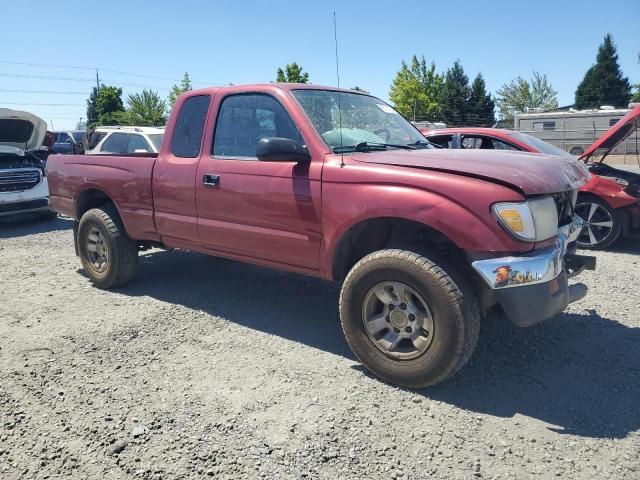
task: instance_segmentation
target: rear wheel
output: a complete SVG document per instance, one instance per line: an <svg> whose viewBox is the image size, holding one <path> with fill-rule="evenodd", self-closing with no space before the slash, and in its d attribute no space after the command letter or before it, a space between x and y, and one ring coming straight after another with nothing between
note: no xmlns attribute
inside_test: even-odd
<svg viewBox="0 0 640 480"><path fill-rule="evenodd" d="M354 353L367 368L386 381L409 387L422 387L436 384L456 373L469 359L476 345L479 333L480 315L475 295L462 283L455 280L432 260L411 251L390 249L372 253L358 262L349 273L343 285L340 297L340 313L343 330L347 340Z"/></svg>
<svg viewBox="0 0 640 480"><path fill-rule="evenodd" d="M604 200L594 196L585 196L579 198L575 207L575 213L581 217L585 222L584 227L577 241L579 248L596 250L606 248L615 242L621 234L621 224L615 210L610 207Z"/></svg>
<svg viewBox="0 0 640 480"><path fill-rule="evenodd" d="M82 217L79 223L77 244L80 258L85 271L92 283L101 288L107 289L122 286L133 279L137 270L138 250L136 243L127 236L121 221L114 207L110 205L87 211Z"/></svg>

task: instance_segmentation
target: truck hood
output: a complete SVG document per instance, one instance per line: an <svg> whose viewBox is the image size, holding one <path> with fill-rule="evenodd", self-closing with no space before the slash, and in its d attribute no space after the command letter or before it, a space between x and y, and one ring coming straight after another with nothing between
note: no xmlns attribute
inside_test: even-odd
<svg viewBox="0 0 640 480"><path fill-rule="evenodd" d="M526 195L550 194L579 188L591 178L586 166L581 162L561 157L510 151L477 150L427 149L425 150L391 150L380 152L367 152L352 154L353 159L360 162L391 165L437 171L483 179L508 186Z"/></svg>
<svg viewBox="0 0 640 480"><path fill-rule="evenodd" d="M596 156L600 156L599 162L602 162L607 155L620 143L626 139L637 130L640 123L640 105L634 108L622 118L604 134L589 147L585 151L578 159L585 161L595 160Z"/></svg>
<svg viewBox="0 0 640 480"><path fill-rule="evenodd" d="M46 122L40 118L30 113L26 112L3 108L0 108L0 153L18 155L24 155L25 151L34 150L41 146L45 137L46 131Z"/></svg>

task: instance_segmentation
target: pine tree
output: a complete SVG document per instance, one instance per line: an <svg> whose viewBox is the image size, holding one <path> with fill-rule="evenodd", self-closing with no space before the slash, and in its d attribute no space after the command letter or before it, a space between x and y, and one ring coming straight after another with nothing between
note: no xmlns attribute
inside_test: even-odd
<svg viewBox="0 0 640 480"><path fill-rule="evenodd" d="M468 78L465 73L458 59L452 67L446 72L441 101L442 107L442 120L449 126L456 126L465 125L467 122L469 102L471 91Z"/></svg>
<svg viewBox="0 0 640 480"><path fill-rule="evenodd" d="M182 81L181 79L180 85L174 84L171 88L168 98L168 102L170 107L172 107L176 100L179 95L192 89L192 84L188 73L185 71Z"/></svg>
<svg viewBox="0 0 640 480"><path fill-rule="evenodd" d="M495 117L494 112L495 104L490 94L486 90L485 81L479 72L472 83L468 109L467 124L473 126L492 127L495 123Z"/></svg>
<svg viewBox="0 0 640 480"><path fill-rule="evenodd" d="M592 108L597 108L603 105L611 105L617 107L626 107L631 97L631 89L628 78L624 77L618 63L618 57L615 45L610 34L607 34L599 47L595 64L587 71L575 94L575 107L579 109Z"/></svg>

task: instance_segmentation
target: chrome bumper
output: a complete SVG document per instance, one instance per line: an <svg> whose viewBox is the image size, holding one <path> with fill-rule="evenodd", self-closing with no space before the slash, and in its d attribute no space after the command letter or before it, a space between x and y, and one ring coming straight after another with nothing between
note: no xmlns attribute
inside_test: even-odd
<svg viewBox="0 0 640 480"><path fill-rule="evenodd" d="M503 257L476 261L472 263L473 268L477 271L491 289L495 290L546 283L558 277L565 269L564 260L567 253L567 246L577 239L585 223L580 217L576 216L571 223L559 228L558 234L555 245L519 256Z"/></svg>

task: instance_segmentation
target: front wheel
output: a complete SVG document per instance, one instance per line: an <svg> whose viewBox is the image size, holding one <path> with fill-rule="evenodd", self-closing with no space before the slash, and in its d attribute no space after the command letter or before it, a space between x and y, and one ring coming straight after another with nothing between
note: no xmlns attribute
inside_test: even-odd
<svg viewBox="0 0 640 480"><path fill-rule="evenodd" d="M137 269L138 251L136 243L128 237L116 210L112 205L89 209L79 221L77 242L79 254L83 267L91 282L100 288L107 289L123 286L134 278Z"/></svg>
<svg viewBox="0 0 640 480"><path fill-rule="evenodd" d="M604 200L594 196L585 196L578 199L577 203L574 210L576 214L582 218L585 222L583 229L577 240L578 248L597 250L606 248L615 242L621 234L622 228L619 218L615 210L610 207Z"/></svg>
<svg viewBox="0 0 640 480"><path fill-rule="evenodd" d="M463 283L456 283L453 278L432 260L411 251L390 249L375 252L361 259L348 274L340 293L340 314L343 331L353 352L368 369L386 381L408 387L425 387L441 382L454 374L467 362L475 348L479 334L480 314L476 298Z"/></svg>

